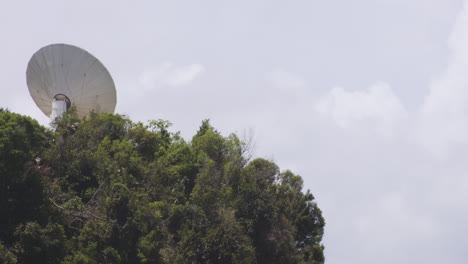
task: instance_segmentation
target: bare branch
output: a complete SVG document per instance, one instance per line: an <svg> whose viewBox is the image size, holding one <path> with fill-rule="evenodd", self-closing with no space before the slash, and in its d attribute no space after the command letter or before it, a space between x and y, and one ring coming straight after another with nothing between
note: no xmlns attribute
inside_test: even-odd
<svg viewBox="0 0 468 264"><path fill-rule="evenodd" d="M106 182L110 177L107 177L99 186L97 190L95 191L90 199L85 205L85 207L89 205L93 200L97 194L105 184Z"/></svg>

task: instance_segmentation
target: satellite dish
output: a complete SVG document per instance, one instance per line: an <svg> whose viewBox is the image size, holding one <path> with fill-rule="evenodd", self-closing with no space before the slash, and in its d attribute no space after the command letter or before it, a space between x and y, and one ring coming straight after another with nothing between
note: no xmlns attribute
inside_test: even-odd
<svg viewBox="0 0 468 264"><path fill-rule="evenodd" d="M116 89L112 78L109 72L99 60L86 51L75 46L64 44L52 44L42 48L35 53L29 61L26 73L29 91L36 104L44 114L50 117L52 121L59 117L72 105L76 106L78 116L82 118L89 114L91 111L100 112L114 112L116 104Z"/></svg>

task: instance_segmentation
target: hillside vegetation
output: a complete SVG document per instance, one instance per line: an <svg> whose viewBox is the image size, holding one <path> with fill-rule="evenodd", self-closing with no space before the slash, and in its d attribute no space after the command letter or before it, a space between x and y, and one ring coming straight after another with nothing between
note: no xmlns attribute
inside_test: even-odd
<svg viewBox="0 0 468 264"><path fill-rule="evenodd" d="M121 115L92 113L84 120L79 119L72 109L57 124L55 132L43 127L31 118L0 109L0 263L60 263L64 264L93 263L312 263L324 263L323 248L321 243L324 227L324 220L311 192L302 192L303 179L290 171L280 171L276 163L263 159L249 159L248 146L234 134L225 137L213 128L208 121L204 121L189 143L178 134L169 131L170 123L162 120L148 122L148 124L136 123Z"/></svg>

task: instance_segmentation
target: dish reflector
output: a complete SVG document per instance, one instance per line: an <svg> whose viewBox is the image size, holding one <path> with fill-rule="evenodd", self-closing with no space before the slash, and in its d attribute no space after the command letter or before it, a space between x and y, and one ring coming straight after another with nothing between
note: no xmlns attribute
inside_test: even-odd
<svg viewBox="0 0 468 264"><path fill-rule="evenodd" d="M73 103L77 108L78 116L83 117L87 115L92 111L101 112L114 112L116 104L116 89L112 78L108 71L100 61L88 52L75 46L64 44L53 44L44 47L37 51L29 61L26 74L29 91L37 106L41 109L44 114L53 118L60 114L64 107L68 107ZM53 105L58 111L51 117Z"/></svg>

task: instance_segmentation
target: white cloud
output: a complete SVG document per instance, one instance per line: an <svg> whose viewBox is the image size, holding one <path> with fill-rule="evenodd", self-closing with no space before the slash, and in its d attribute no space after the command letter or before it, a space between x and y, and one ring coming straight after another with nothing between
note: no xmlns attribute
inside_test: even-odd
<svg viewBox="0 0 468 264"><path fill-rule="evenodd" d="M424 101L420 114L419 124L416 133L416 135L420 142L433 153L442 156L446 155L450 148L458 144L467 144L468 142L468 77L468 14L468 0L463 11L459 14L449 40L449 47L451 51L451 57L446 71L432 81L429 92Z"/></svg>
<svg viewBox="0 0 468 264"><path fill-rule="evenodd" d="M385 237L389 239L380 242L385 243L389 246L399 243L403 237L406 240L412 239L416 240L429 239L437 233L438 228L432 218L420 212L418 208L412 208L412 201L402 193L396 192L387 192L370 203L373 210L367 210L362 214L356 218L357 229L366 236L381 237ZM385 223L388 228L381 228ZM390 217L391 223L387 222Z"/></svg>
<svg viewBox="0 0 468 264"><path fill-rule="evenodd" d="M336 87L321 97L319 99L314 108L322 115L331 118L340 127L345 128L358 123L362 125L362 122L372 122L377 130L383 133L388 134L398 122L407 117L407 113L404 107L389 85L385 83L377 83L365 91L347 91L340 87Z"/></svg>
<svg viewBox="0 0 468 264"><path fill-rule="evenodd" d="M443 20L450 16L454 9L458 8L458 1L451 1L429 0L378 0L389 5L394 6L401 8L417 10L422 16L427 16L433 19L439 20Z"/></svg>
<svg viewBox="0 0 468 264"><path fill-rule="evenodd" d="M268 82L269 81L275 88L282 89L301 89L305 88L306 84L306 83L305 79L301 76L297 74L290 72L282 70L276 70L271 72L267 75Z"/></svg>
<svg viewBox="0 0 468 264"><path fill-rule="evenodd" d="M140 74L139 79L140 84L146 89L150 90L158 86L168 86L175 87L188 85L205 72L205 67L200 64L194 64L178 66L173 64L174 63L166 62L156 67L145 70Z"/></svg>

